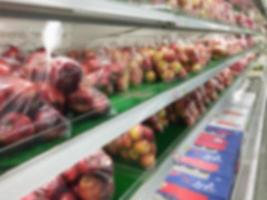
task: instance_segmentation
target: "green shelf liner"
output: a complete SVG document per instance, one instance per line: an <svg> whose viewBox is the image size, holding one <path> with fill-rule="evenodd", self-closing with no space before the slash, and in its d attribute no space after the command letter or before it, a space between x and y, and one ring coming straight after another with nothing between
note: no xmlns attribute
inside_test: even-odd
<svg viewBox="0 0 267 200"><path fill-rule="evenodd" d="M69 138L67 140L77 136L90 129L120 114L157 95L162 92L170 89L201 74L202 73L216 67L218 64L223 63L225 59L211 61L201 72L195 73L191 73L186 79L182 80L177 80L172 82L166 83L161 82L153 83L145 83L137 87L132 88L128 91L123 93L118 93L113 95L109 97L111 102L112 109L110 113L104 116L92 117L86 117L82 119L72 121L72 136ZM60 139L47 142L34 144L34 145L19 151L16 151L5 156L1 156L0 161L0 174L29 160L54 147L59 144L63 143L67 139ZM108 133L98 133L105 135L103 134L110 134Z"/></svg>

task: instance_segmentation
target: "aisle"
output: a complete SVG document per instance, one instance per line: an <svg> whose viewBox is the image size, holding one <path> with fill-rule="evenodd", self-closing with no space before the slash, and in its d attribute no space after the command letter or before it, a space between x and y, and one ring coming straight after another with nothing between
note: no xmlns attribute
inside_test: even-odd
<svg viewBox="0 0 267 200"><path fill-rule="evenodd" d="M263 136L262 144L261 146L259 167L257 180L255 196L255 200L262 200L266 199L267 193L267 189L266 191L267 185L267 146L267 124L265 123L263 131L264 131ZM267 110L266 108L265 115L265 121L267 121Z"/></svg>

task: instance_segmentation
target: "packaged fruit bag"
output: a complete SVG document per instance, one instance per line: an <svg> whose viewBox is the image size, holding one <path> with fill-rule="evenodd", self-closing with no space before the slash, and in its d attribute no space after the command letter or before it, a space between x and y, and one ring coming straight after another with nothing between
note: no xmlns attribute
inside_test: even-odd
<svg viewBox="0 0 267 200"><path fill-rule="evenodd" d="M156 146L155 141L154 134L153 130L146 126L142 125L137 125L124 134L123 135L106 146L106 151L112 155L117 156L127 161L129 161L137 164L143 167L144 168L150 168L154 166L155 165L156 157Z"/></svg>
<svg viewBox="0 0 267 200"><path fill-rule="evenodd" d="M30 80L35 83L38 87L40 91L41 95L45 101L63 113L71 112L81 114L86 114L87 116L101 114L106 113L109 109L110 104L108 99L106 95L94 87L94 85L89 85L82 81L85 75L85 71L80 64L76 61L70 58L61 56L54 56L47 62L46 56L46 52L42 49L33 52L27 57L25 62L23 66L23 74L26 79Z"/></svg>
<svg viewBox="0 0 267 200"><path fill-rule="evenodd" d="M0 79L0 146L0 154L12 148L34 140L47 140L61 137L65 137L69 135L70 125L68 121L57 109L46 103L41 96L37 85L29 81L19 78L2 76Z"/></svg>
<svg viewBox="0 0 267 200"><path fill-rule="evenodd" d="M114 188L113 177L113 165L112 161L109 156L102 151L98 151L92 155L82 160L55 178L50 182L43 187L21 198L21 200L108 200L112 199L113 192Z"/></svg>
<svg viewBox="0 0 267 200"><path fill-rule="evenodd" d="M44 140L65 137L70 135L70 121L64 115L72 114L76 117L82 116L93 116L106 113L109 109L110 105L109 101L106 95L94 87L83 84L82 80L84 71L78 62L68 57L52 55L51 58L47 58L47 52L43 49L37 49L30 53L26 56L22 54L18 48L11 46L4 51L0 57L0 150L0 154L14 148L33 141L40 140ZM16 60L12 63L16 63L20 66L11 65L9 60Z"/></svg>

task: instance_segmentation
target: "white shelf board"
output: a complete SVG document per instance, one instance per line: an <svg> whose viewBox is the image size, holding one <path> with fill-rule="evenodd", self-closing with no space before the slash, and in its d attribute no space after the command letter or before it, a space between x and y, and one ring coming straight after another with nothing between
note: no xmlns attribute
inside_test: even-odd
<svg viewBox="0 0 267 200"><path fill-rule="evenodd" d="M57 175L89 154L99 149L109 142L116 138L135 125L146 119L161 109L165 107L201 85L211 78L218 74L222 70L235 62L250 52L257 50L256 46L255 48L238 55L230 58L219 64L216 67L206 71L195 77L181 84L152 98L129 110L105 122L94 128L89 130L78 136L57 146L21 165L7 172L0 177L0 199L17 199L51 180Z"/></svg>
<svg viewBox="0 0 267 200"><path fill-rule="evenodd" d="M45 19L58 18L65 20L74 20L74 18L80 19L83 22L87 23L91 21L95 22L118 25L124 24L130 26L142 25L145 27L152 27L177 30L182 29L189 30L219 32L233 33L254 34L253 31L235 26L197 18L181 15L176 15L172 13L158 10L147 7L142 7L132 4L128 4L120 2L105 0L92 0L88 1L80 0L48 0L44 1L32 0L0 0L0 15L12 15L17 18L21 13L25 16L30 17L34 19L38 18Z"/></svg>

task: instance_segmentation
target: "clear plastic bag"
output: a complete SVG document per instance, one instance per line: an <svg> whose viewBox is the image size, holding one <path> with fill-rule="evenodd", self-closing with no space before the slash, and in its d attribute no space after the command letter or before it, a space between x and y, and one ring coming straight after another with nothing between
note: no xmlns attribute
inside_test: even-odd
<svg viewBox="0 0 267 200"><path fill-rule="evenodd" d="M69 136L70 132L70 123L61 113L51 106L46 103L40 96L38 87L32 82L15 77L0 77L0 131L0 153L4 153L12 148L20 146L34 140L44 140L56 138Z"/></svg>
<svg viewBox="0 0 267 200"><path fill-rule="evenodd" d="M84 113L88 115L98 115L106 113L109 109L110 107L110 103L108 99L105 94L92 87L79 86L81 87L78 90L71 94L67 97L68 106L69 110L71 110L76 113Z"/></svg>
<svg viewBox="0 0 267 200"><path fill-rule="evenodd" d="M55 178L50 182L43 187L21 198L21 200L111 200L113 193L114 189L113 174L113 164L111 159L103 151L99 151L94 154L80 161L76 164Z"/></svg>

